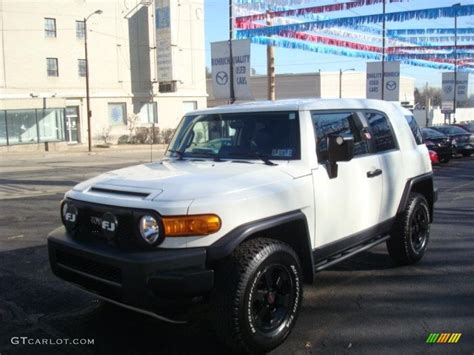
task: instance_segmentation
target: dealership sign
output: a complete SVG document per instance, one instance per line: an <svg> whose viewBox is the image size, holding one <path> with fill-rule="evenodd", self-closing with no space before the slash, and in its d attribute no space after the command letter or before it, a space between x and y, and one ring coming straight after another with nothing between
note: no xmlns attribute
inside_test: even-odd
<svg viewBox="0 0 474 355"><path fill-rule="evenodd" d="M233 81L235 100L248 100L253 98L250 86L250 40L246 39L242 40L232 40L232 51ZM231 71L230 48L229 41L215 42L211 44L211 59L214 97L217 99L229 99L231 94L230 87L232 79L230 75Z"/></svg>
<svg viewBox="0 0 474 355"><path fill-rule="evenodd" d="M400 62L393 61L384 63L384 82L382 86L382 62L367 62L366 98L370 99L382 99L382 89L383 91L383 99L389 101L399 101L400 91Z"/></svg>
<svg viewBox="0 0 474 355"><path fill-rule="evenodd" d="M454 80L454 72L442 72L442 102L454 102L454 93L455 89ZM463 72L457 72L456 75L456 83L457 81L456 90L456 102L466 101L468 98L468 89L469 73Z"/></svg>
<svg viewBox="0 0 474 355"><path fill-rule="evenodd" d="M156 16L156 36L157 58L157 68L158 66L157 78L159 82L169 82L174 80L173 64L174 50L171 44L171 25L170 0L157 0L155 12Z"/></svg>

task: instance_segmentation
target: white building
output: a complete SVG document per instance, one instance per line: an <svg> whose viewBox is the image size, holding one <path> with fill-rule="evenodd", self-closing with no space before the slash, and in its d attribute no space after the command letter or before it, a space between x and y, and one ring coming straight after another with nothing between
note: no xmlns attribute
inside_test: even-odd
<svg viewBox="0 0 474 355"><path fill-rule="evenodd" d="M319 98L336 98L340 95L344 98L366 98L366 72L347 71L343 73L341 77L339 72L324 72L293 74L280 74L276 75L276 98L281 99L318 97ZM405 102L410 105L414 105L415 78L400 76L400 101ZM251 86L253 95L256 100L263 100L267 99L267 75L251 76ZM226 100L216 100L213 95L212 80L208 78L207 83L207 89L209 94L208 103L209 106L215 106L224 103Z"/></svg>
<svg viewBox="0 0 474 355"><path fill-rule="evenodd" d="M102 132L109 132L112 141L128 133L126 119L138 114L138 125L151 126L154 122L160 129L175 128L183 113L195 108L206 108L204 25L204 0L158 0L154 1L126 0L68 0L30 1L2 0L0 4L0 145L8 145L61 141L87 143L86 77L84 19L100 9L87 20L87 34L90 82L91 130L93 142L101 141Z"/></svg>

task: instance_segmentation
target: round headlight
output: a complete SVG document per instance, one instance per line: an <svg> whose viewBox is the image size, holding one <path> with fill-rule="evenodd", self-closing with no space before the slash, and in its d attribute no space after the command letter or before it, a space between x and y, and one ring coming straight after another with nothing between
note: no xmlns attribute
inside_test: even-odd
<svg viewBox="0 0 474 355"><path fill-rule="evenodd" d="M71 230L75 228L78 221L78 209L71 203L67 201L63 203L61 210L62 219L63 223L68 230Z"/></svg>
<svg viewBox="0 0 474 355"><path fill-rule="evenodd" d="M156 243L160 237L160 226L158 220L154 217L150 215L145 215L140 218L139 224L139 228L140 234L142 238L147 244L152 245Z"/></svg>

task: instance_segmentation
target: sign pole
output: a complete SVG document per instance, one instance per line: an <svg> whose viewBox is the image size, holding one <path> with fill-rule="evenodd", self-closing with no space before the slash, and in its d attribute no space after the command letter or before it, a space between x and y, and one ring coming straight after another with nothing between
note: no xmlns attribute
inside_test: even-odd
<svg viewBox="0 0 474 355"><path fill-rule="evenodd" d="M229 71L229 80L230 92L229 103L232 104L235 102L234 79L234 73L233 52L232 48L233 32L233 0L229 0L229 52L230 56L229 65L230 66Z"/></svg>
<svg viewBox="0 0 474 355"><path fill-rule="evenodd" d="M383 25L382 32L382 63L381 84L382 88L381 93L381 99L384 100L385 83L384 80L385 75L384 71L385 65L385 55L386 37L386 33L385 35L386 29L386 22L385 18L386 10L386 2L387 1L383 0L383 22L382 27Z"/></svg>
<svg viewBox="0 0 474 355"><path fill-rule="evenodd" d="M454 18L454 88L453 109L453 122L455 125L456 121L456 106L457 84L457 9L459 5L460 4L455 4L454 7L455 11Z"/></svg>

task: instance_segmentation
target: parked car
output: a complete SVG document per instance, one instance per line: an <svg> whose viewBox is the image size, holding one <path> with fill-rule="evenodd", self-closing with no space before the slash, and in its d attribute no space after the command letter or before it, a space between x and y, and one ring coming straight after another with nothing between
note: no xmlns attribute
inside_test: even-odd
<svg viewBox="0 0 474 355"><path fill-rule="evenodd" d="M440 132L446 135L451 139L451 143L456 153L457 154L461 154L466 157L470 156L474 151L474 134L460 127L453 125L444 125L438 126L429 127Z"/></svg>
<svg viewBox="0 0 474 355"><path fill-rule="evenodd" d="M432 165L436 165L440 163L440 161L437 153L438 152L431 150L428 151L430 159Z"/></svg>
<svg viewBox="0 0 474 355"><path fill-rule="evenodd" d="M48 239L50 264L55 274L106 301L164 321L180 323L205 312L219 340L234 348L236 353L262 353L272 350L287 338L294 326L302 303L304 285L312 283L316 273L376 245L386 243L390 257L398 265L414 264L421 260L428 245L434 205L437 198L427 147L413 135L402 111L395 104L378 100L308 99L250 103L217 107L189 113L182 120L162 160L110 172L81 183L66 193L60 209L63 225L51 233ZM214 154L216 133L226 140ZM200 139L199 150L192 144Z"/></svg>
<svg viewBox="0 0 474 355"><path fill-rule="evenodd" d="M421 130L424 142L429 150L436 152L438 156L440 161L445 163L449 161L454 153L450 138L444 134L438 131L431 128L422 128Z"/></svg>
<svg viewBox="0 0 474 355"><path fill-rule="evenodd" d="M474 133L474 122L467 122L469 123L465 123L455 124L455 126L457 126L466 130L472 133Z"/></svg>

